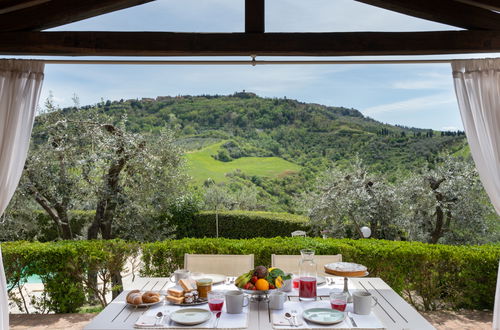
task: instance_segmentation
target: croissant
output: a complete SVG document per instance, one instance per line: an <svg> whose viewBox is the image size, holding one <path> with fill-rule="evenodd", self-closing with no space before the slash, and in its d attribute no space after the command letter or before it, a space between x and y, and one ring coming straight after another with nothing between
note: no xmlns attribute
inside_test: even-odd
<svg viewBox="0 0 500 330"><path fill-rule="evenodd" d="M138 305L143 303L142 295L139 290L132 290L127 294L126 301L131 304Z"/></svg>
<svg viewBox="0 0 500 330"><path fill-rule="evenodd" d="M159 294L155 292L147 291L142 296L142 301L145 303L152 303L159 302L160 300L160 296Z"/></svg>

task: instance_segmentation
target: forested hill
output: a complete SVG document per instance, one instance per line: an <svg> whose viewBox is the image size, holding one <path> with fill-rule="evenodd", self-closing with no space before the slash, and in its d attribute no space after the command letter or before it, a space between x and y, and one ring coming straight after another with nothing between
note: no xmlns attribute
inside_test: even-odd
<svg viewBox="0 0 500 330"><path fill-rule="evenodd" d="M411 170L433 161L440 153L455 152L465 146L465 138L462 132L444 132L388 125L363 116L358 110L339 107L331 107L283 98L263 98L247 92L242 92L226 96L180 96L174 97L164 96L153 99L106 101L94 106L86 106L82 109L96 108L100 111L116 118L126 115L129 128L137 132L154 132L167 125L180 129L180 143L189 150L227 140L220 151L220 160L225 161L246 156L276 156L302 166L319 169L330 166L332 162L343 162L358 154L367 165L378 171ZM70 112L75 109L69 108L63 111Z"/></svg>

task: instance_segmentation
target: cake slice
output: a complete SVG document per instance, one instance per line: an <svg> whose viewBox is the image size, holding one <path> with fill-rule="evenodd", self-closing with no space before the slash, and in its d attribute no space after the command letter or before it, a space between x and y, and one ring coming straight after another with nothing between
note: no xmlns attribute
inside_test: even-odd
<svg viewBox="0 0 500 330"><path fill-rule="evenodd" d="M167 291L167 293L169 296L178 297L183 297L184 295L184 290L181 288L176 286L176 287L169 288Z"/></svg>
<svg viewBox="0 0 500 330"><path fill-rule="evenodd" d="M166 297L167 301L168 301L175 304L182 304L184 300L184 297L177 297L169 295Z"/></svg>
<svg viewBox="0 0 500 330"><path fill-rule="evenodd" d="M189 279L182 279L178 281L180 285L184 290L185 291L189 292L196 289L196 288L193 284Z"/></svg>

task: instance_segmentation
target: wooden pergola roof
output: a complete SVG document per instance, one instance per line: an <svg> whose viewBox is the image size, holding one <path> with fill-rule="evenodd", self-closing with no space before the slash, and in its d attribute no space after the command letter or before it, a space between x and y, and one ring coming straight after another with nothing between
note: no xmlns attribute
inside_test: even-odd
<svg viewBox="0 0 500 330"><path fill-rule="evenodd" d="M265 19L264 0L245 0L245 32L235 33L112 32L107 31L91 32L43 32L43 30L149 2L153 0L0 0L0 54L9 55L127 56L327 56L408 55L454 54L466 53L500 52L500 0L353 0L408 15L453 26L464 30L421 32L340 32L318 33L265 33Z"/></svg>

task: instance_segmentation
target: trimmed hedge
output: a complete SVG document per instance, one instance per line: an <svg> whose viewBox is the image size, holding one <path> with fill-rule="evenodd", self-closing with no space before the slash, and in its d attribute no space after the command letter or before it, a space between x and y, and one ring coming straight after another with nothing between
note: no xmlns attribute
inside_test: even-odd
<svg viewBox="0 0 500 330"><path fill-rule="evenodd" d="M303 216L286 213L254 211L223 211L218 214L219 222L219 237L234 239L262 237L290 236L292 232L298 230L309 231L310 227L308 223L308 218ZM176 234L178 238L192 237L193 238L216 237L216 215L214 211L204 211L193 214L189 217L174 217L173 222L177 227Z"/></svg>
<svg viewBox="0 0 500 330"><path fill-rule="evenodd" d="M313 248L317 254L342 254L345 261L353 261L367 266L371 276L380 277L417 307L429 310L443 308L493 309L500 245L462 246L434 245L416 242L397 242L371 239L365 240L276 237L276 238L233 239L189 238L152 243L130 243L119 240L103 241L69 241L49 243L10 242L2 244L3 259L9 287L24 283L30 275L39 275L46 287L46 293L41 302L47 310L60 313L73 312L84 303L90 293L96 294L87 281L87 272L98 272L109 280L112 273L123 268L127 258L137 256L142 249L143 267L140 272L146 276L169 276L173 270L183 266L184 253L219 254L255 254L255 265L270 265L271 254L298 254L301 248Z"/></svg>
<svg viewBox="0 0 500 330"><path fill-rule="evenodd" d="M219 236L232 239L262 237L290 236L292 232L298 230L309 231L310 227L308 223L309 219L303 216L282 212L242 211L223 211L219 213ZM204 211L195 213L183 212L174 216L171 222L177 228L175 232L177 238L193 237L193 238L216 237L215 212L211 211ZM31 233L25 238L29 240L46 241L53 241L58 239L57 228L45 211L34 211L33 217L37 224L36 228L36 232ZM82 231L84 227L92 222L95 214L95 211L70 211L71 227L75 236L86 236Z"/></svg>
<svg viewBox="0 0 500 330"><path fill-rule="evenodd" d="M218 254L255 254L255 265L270 265L271 254L299 254L301 248L313 248L317 254L328 255L341 253L344 261L351 261L367 265L371 276L380 277L417 307L427 310L443 308L493 309L498 263L500 256L500 245L464 246L434 245L416 242L399 242L369 239L365 240L301 238L276 238L270 239L256 238L245 240L215 239L186 239L145 244L142 246L144 266L143 273L149 276L166 276L175 269L183 266L183 253Z"/></svg>

